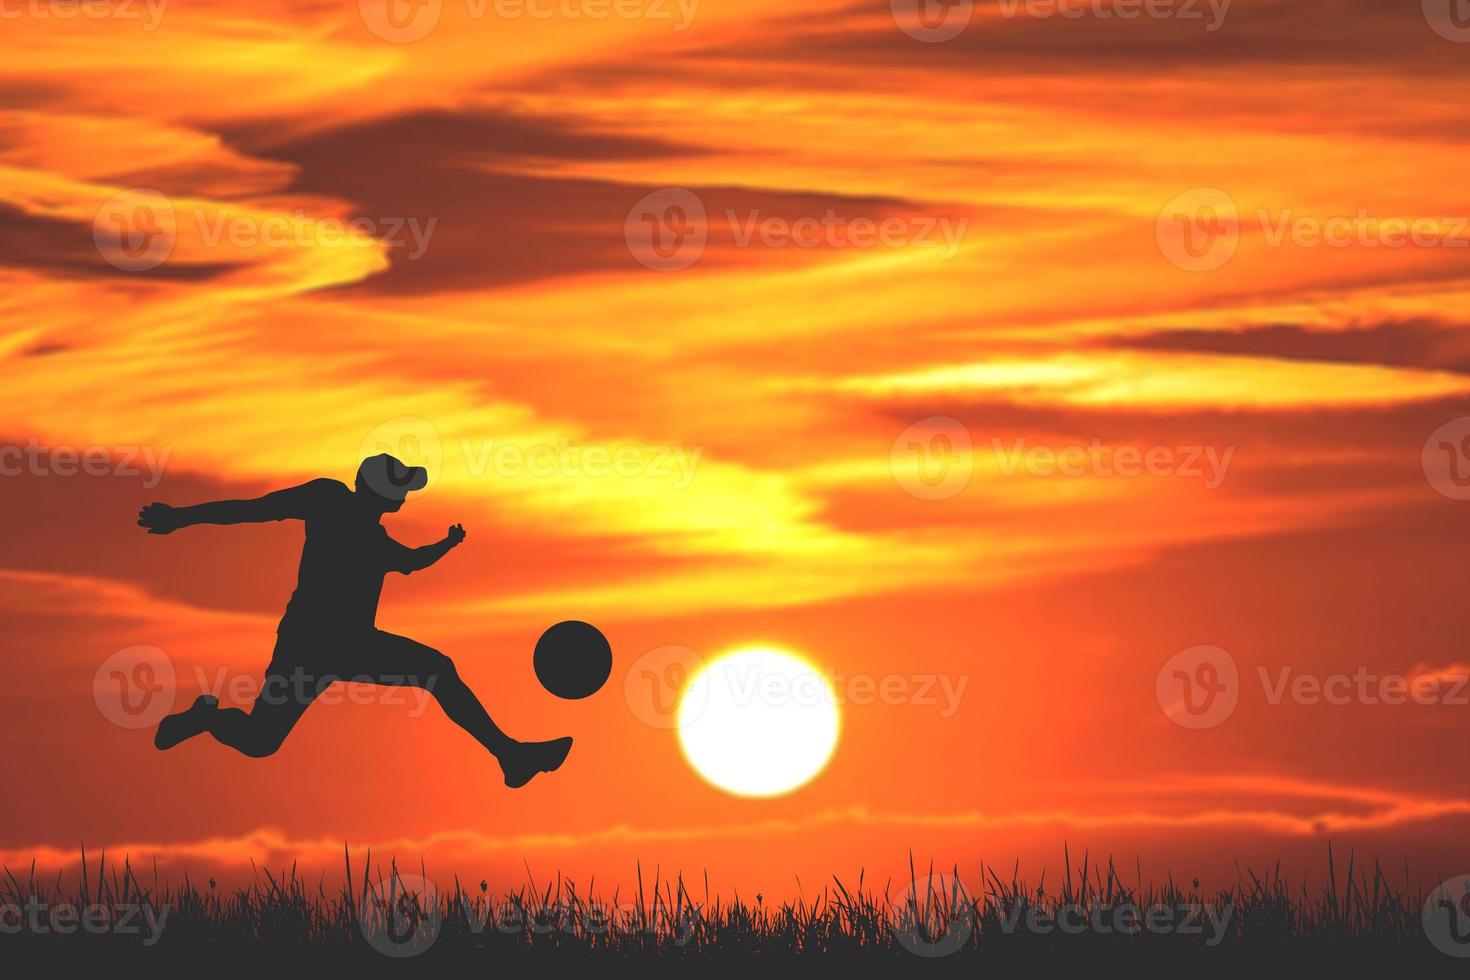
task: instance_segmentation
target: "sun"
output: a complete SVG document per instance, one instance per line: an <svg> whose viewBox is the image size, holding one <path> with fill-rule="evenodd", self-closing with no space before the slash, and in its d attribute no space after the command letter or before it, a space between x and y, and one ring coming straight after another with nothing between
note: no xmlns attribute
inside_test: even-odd
<svg viewBox="0 0 1470 980"><path fill-rule="evenodd" d="M708 663L685 684L678 706L677 730L681 748L696 773L716 787L738 796L769 797L789 793L820 774L835 751L841 727L836 692L817 666L792 653L770 647L747 647L724 654Z"/></svg>

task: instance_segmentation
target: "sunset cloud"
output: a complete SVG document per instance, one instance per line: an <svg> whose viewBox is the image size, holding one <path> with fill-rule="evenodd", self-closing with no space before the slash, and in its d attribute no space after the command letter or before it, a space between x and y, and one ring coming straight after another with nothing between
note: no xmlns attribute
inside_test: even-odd
<svg viewBox="0 0 1470 980"><path fill-rule="evenodd" d="M11 56L0 70L0 350L6 405L0 449L153 454L157 480L23 468L1 476L0 613L12 645L4 703L21 734L6 781L29 792L0 835L0 860L70 866L74 840L187 866L339 860L344 838L377 854L426 852L518 870L520 856L625 864L641 850L783 877L808 858L862 866L863 851L950 850L968 861L1077 836L1182 855L1270 845L1312 862L1323 836L1446 863L1462 859L1467 804L1445 771L1443 745L1470 730L1446 707L1243 705L1218 729L1186 732L1160 710L1153 685L1169 656L1206 642L1229 649L1243 669L1462 671L1466 460L1443 427L1470 412L1470 200L1463 177L1465 50L1435 32L1416 5L1236 0L1215 27L1176 18L1038 17L1023 3L977 2L970 26L944 43L915 39L883 3L702 0L685 23L650 17L545 18L450 2L419 38L388 37L357 2L168 3L157 21L6 19ZM434 712L411 719L382 705L313 708L280 756L258 765L197 742L163 755L101 715L89 688L99 662L133 643L166 649L190 694L203 671L259 677L294 580L302 530L293 522L146 536L133 524L143 504L249 497L323 476L349 482L360 458L382 451L428 467L433 481L385 524L398 540L422 545L462 521L470 538L443 566L386 584L379 623L448 652L509 730L577 737L568 771L511 799L476 746ZM850 706L831 769L795 796L754 803L721 795L694 777L670 733L638 717L649 652L675 645L709 656L757 640L808 655L836 675L965 677L968 699L944 720L910 703ZM614 641L616 673L598 698L562 703L536 686L529 650L548 624L594 620ZM1205 191L1212 208L1170 212ZM1119 452L1163 463L1118 468Z"/></svg>

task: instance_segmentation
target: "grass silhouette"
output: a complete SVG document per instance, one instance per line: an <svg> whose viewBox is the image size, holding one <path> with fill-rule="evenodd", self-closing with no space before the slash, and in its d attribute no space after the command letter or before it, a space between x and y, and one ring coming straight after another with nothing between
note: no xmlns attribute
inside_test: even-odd
<svg viewBox="0 0 1470 980"><path fill-rule="evenodd" d="M910 868L908 879L872 888L861 873L851 888L835 877L813 896L782 902L711 894L707 874L693 890L683 877L638 872L636 889L599 897L594 880L585 891L564 876L539 887L533 879L506 894L491 893L488 883L433 885L424 869L405 874L393 861L374 869L371 854L358 874L344 848L344 882L334 889L307 881L294 866L279 873L258 868L250 885L227 889L185 877L180 885L145 882L130 863L83 862L71 888L32 869L23 879L6 868L0 903L6 909L0 963L138 963L184 967L220 963L267 968L349 966L359 972L381 968L481 968L633 964L761 968L867 965L948 971L1023 966L1095 967L1100 961L1208 973L1263 965L1319 971L1338 966L1447 972L1465 963L1439 953L1426 940L1421 919L1422 897L1391 885L1379 864L1368 871L1350 858L1340 880L1329 848L1329 877L1317 890L1288 884L1277 868L1265 876L1243 870L1235 886L1208 893L1191 884L1126 882L1112 863L1070 862L1055 888L982 865L976 895L960 884L960 871ZM92 928L53 929L49 916L60 905L90 914ZM121 928L127 916L137 931Z"/></svg>

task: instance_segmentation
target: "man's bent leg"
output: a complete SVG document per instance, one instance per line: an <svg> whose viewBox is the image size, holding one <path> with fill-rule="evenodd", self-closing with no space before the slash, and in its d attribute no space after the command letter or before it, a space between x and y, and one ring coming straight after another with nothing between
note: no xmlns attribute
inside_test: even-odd
<svg viewBox="0 0 1470 980"><path fill-rule="evenodd" d="M249 713L234 708L217 710L210 720L208 730L217 741L253 758L261 758L274 754L315 697L300 696L293 690L290 694L268 697L263 690ZM267 684L272 680L268 674Z"/></svg>
<svg viewBox="0 0 1470 980"><path fill-rule="evenodd" d="M309 655L315 644L298 639L293 643L279 636L276 648L253 707L249 713L233 708L214 711L207 721L207 730L219 742L253 758L267 757L277 750L309 706L333 681L332 677L309 671L301 666L302 654Z"/></svg>

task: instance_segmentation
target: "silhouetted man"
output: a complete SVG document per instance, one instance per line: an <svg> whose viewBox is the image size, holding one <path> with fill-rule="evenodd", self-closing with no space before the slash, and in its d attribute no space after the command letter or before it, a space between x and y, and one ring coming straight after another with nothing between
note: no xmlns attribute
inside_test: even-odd
<svg viewBox="0 0 1470 980"><path fill-rule="evenodd" d="M508 787L522 787L538 773L557 770L570 750L572 738L522 744L500 731L446 655L413 640L376 629L375 617L385 573L392 571L408 574L431 566L465 539L462 525L452 525L443 541L413 549L394 541L381 524L382 514L399 511L408 493L427 485L427 471L382 453L361 462L354 492L337 480L320 479L250 500L223 501L178 508L156 502L141 509L138 524L156 535L197 524L235 524L298 519L305 522L306 536L295 590L279 625L276 646L252 712L220 708L216 698L202 694L189 709L165 718L158 727L154 744L164 750L203 732L250 757L274 754L311 702L336 681L419 687L431 692L449 717L498 758Z"/></svg>

